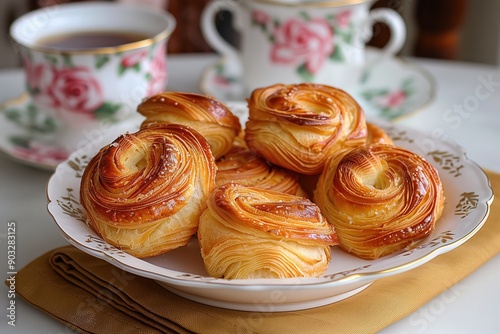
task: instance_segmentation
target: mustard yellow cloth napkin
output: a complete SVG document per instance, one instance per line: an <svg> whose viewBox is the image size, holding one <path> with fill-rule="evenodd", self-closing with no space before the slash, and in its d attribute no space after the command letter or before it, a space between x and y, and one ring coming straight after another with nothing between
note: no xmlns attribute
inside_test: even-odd
<svg viewBox="0 0 500 334"><path fill-rule="evenodd" d="M63 323L80 332L99 333L149 333L162 332L185 333L330 333L374 333L408 315L471 273L492 257L500 252L500 201L494 201L489 219L481 230L463 245L413 270L376 281L369 287L357 295L331 305L302 311L275 313L244 312L221 309L190 301L169 292L152 281L123 271L103 261L88 255L71 246L54 250L33 261L19 272L16 279L16 292L27 301ZM500 174L488 173L493 189L500 193Z"/></svg>

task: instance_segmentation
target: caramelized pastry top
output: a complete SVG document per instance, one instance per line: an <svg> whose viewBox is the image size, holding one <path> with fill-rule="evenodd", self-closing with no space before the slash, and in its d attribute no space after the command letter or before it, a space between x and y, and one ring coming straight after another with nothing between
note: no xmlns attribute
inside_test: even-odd
<svg viewBox="0 0 500 334"><path fill-rule="evenodd" d="M123 134L108 146L103 148L88 164L82 178L81 194L82 204L89 213L90 220L125 228L144 227L150 224L155 224L158 219L174 214L190 200L195 188L195 178L202 178L207 184L205 188L206 194L213 188L216 170L216 166L208 144L201 135L184 126L171 124L150 127L131 134Z"/></svg>
<svg viewBox="0 0 500 334"><path fill-rule="evenodd" d="M215 189L210 196L207 208L201 216L197 234L205 267L210 276L229 278L286 278L316 276L324 273L331 258L330 246L338 243L334 228L326 222L316 205L305 198L277 192L234 184L228 184Z"/></svg>
<svg viewBox="0 0 500 334"><path fill-rule="evenodd" d="M377 125L373 123L369 122L367 122L367 145L376 144L382 144L393 145L393 142L384 129Z"/></svg>
<svg viewBox="0 0 500 334"><path fill-rule="evenodd" d="M320 173L327 157L345 148L350 148L365 144L367 134L366 123L363 111L357 102L345 91L324 85L304 83L304 84L285 85L279 84L254 90L248 102L249 112L249 119L246 124L246 133L245 137L248 147L271 162L275 164L300 173L310 175Z"/></svg>
<svg viewBox="0 0 500 334"><path fill-rule="evenodd" d="M237 129L237 133L241 130L241 126L237 117L233 115L226 105L218 100L205 95L193 93L181 92L165 92L151 96L138 105L138 112L147 118L146 124L154 121L162 115L171 116L171 114L178 114L190 119L209 122Z"/></svg>
<svg viewBox="0 0 500 334"><path fill-rule="evenodd" d="M246 147L236 145L230 151L217 161L218 170L216 176L216 186L221 186L228 183L236 183L247 186L257 187L300 196L305 196L306 194L302 189L298 181L298 175L294 173L277 166L273 166L263 159L257 156Z"/></svg>
<svg viewBox="0 0 500 334"><path fill-rule="evenodd" d="M138 112L145 116L146 118L141 127L145 127L159 123L181 124L189 126L202 134L208 141L216 158L220 157L231 148L233 140L241 130L241 126L238 118L221 102L208 96L194 93L174 92L165 92L152 96L143 101L138 107Z"/></svg>
<svg viewBox="0 0 500 334"><path fill-rule="evenodd" d="M432 165L416 154L404 149L388 145L371 145L354 149L341 156L334 157L327 164L323 173L320 177L314 198L329 222L334 225L338 234L341 247L363 258L372 259L388 254L404 247L413 241L423 238L431 232L442 213L444 202L444 195L441 181L437 172Z"/></svg>
<svg viewBox="0 0 500 334"><path fill-rule="evenodd" d="M249 229L273 236L278 239L283 238L306 241L311 240L330 245L338 244L334 228L324 219L317 205L305 198L289 194L234 184L227 184L215 189L209 198L208 205L211 213L234 228L245 230Z"/></svg>

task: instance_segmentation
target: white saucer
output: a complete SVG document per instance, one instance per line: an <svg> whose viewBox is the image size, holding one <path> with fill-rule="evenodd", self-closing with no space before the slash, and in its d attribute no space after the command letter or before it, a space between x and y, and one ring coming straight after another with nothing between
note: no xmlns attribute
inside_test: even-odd
<svg viewBox="0 0 500 334"><path fill-rule="evenodd" d="M384 60L365 72L359 84L351 89L346 89L358 102L364 108L366 115L372 118L380 118L391 121L408 115L423 108L434 99L436 87L434 79L429 73L417 65L397 57L391 57ZM242 85L241 78L227 75L226 70L227 58L222 58L215 63L209 66L202 75L200 82L200 88L202 92L223 101L245 101L246 97ZM379 50L372 48L367 48L367 61L374 59L380 55Z"/></svg>
<svg viewBox="0 0 500 334"><path fill-rule="evenodd" d="M59 163L65 161L73 150L64 143L59 142L54 135L58 130L56 121L50 116L44 114L37 109L32 103L29 95L26 93L19 97L5 102L0 105L0 151L20 162L37 168L49 171L53 171ZM123 132L132 131L137 127L138 118L134 117L119 125L115 125L106 130L106 133L116 133L117 135ZM82 143L93 142L92 138L82 139Z"/></svg>

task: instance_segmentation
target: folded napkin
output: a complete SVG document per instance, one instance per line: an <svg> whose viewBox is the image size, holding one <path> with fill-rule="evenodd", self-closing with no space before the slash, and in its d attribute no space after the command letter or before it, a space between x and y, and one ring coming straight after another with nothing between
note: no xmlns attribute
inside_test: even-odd
<svg viewBox="0 0 500 334"><path fill-rule="evenodd" d="M152 280L133 275L86 254L71 246L59 248L40 257L18 272L16 280L16 292L30 303L77 331L93 333L153 333L157 332L188 333L319 333L374 333L410 314L478 268L489 259L500 252L500 201L494 201L489 219L478 233L461 246L432 260L424 265L410 271L375 281L369 288L347 299L330 305L302 311L275 313L243 312L227 310L204 305L185 299L167 291ZM500 174L488 173L493 189L500 193Z"/></svg>

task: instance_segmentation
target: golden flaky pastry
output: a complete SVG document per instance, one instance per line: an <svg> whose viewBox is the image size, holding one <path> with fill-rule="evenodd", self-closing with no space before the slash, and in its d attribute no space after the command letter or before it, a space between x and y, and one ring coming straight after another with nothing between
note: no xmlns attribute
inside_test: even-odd
<svg viewBox="0 0 500 334"><path fill-rule="evenodd" d="M341 156L336 156L327 163L324 171L320 176L314 196L314 200L330 223L335 226L341 248L364 259L375 259L401 249L413 242L429 235L442 214L444 203L444 195L441 181L435 168L418 155L404 149L388 145L372 145L354 149Z"/></svg>
<svg viewBox="0 0 500 334"><path fill-rule="evenodd" d="M206 206L206 201L215 183L216 165L207 141L200 134L188 127L180 125L159 125L142 129L136 133L122 135L111 144L101 149L90 161L83 174L80 191L81 203L85 209L90 227L109 243L137 257L145 257L159 254L186 244L197 229L199 217Z"/></svg>
<svg viewBox="0 0 500 334"><path fill-rule="evenodd" d="M193 128L205 137L210 144L213 154L216 159L228 152L231 148L234 140L241 130L241 126L237 117L221 102L208 96L193 93L175 92L165 92L152 96L143 101L138 107L138 112L147 117L140 127L146 127L152 124L164 123L171 124L182 124Z"/></svg>
<svg viewBox="0 0 500 334"><path fill-rule="evenodd" d="M205 267L210 276L229 278L285 278L315 276L325 273L330 257L329 246L338 244L334 229L322 216L318 207L312 202L305 198L288 194L234 184L228 184L214 190L208 199L208 206L201 216L197 234Z"/></svg>
<svg viewBox="0 0 500 334"><path fill-rule="evenodd" d="M257 156L247 148L236 144L231 150L216 162L218 169L216 176L216 186L221 186L228 183L237 183L243 185L267 189L299 196L307 196L299 183L297 174L277 166L272 165L262 158Z"/></svg>
<svg viewBox="0 0 500 334"><path fill-rule="evenodd" d="M368 132L366 143L367 145L376 144L382 144L393 145L393 141L382 127L370 122L367 122L367 134Z"/></svg>
<svg viewBox="0 0 500 334"><path fill-rule="evenodd" d="M368 132L365 145L378 144L382 144L393 145L393 141L386 132L383 128L373 123L368 122L366 123ZM308 198L312 199L314 190L318 181L320 174L314 175L308 175L301 174L299 177L299 183L306 193ZM339 154L345 153L346 152L340 151Z"/></svg>
<svg viewBox="0 0 500 334"><path fill-rule="evenodd" d="M366 143L367 132L364 112L356 101L345 91L325 85L302 83L304 84L285 85L279 84L254 90L248 100L249 118L246 124L245 135L245 140L249 148L272 163L302 174L312 175L320 173L327 158L344 149L356 147Z"/></svg>

